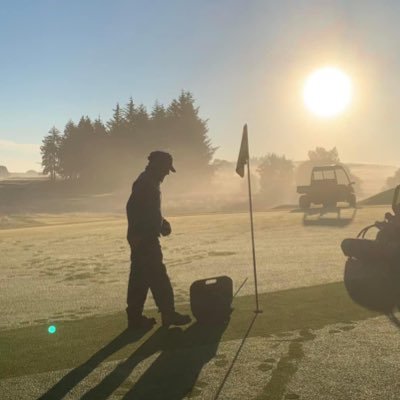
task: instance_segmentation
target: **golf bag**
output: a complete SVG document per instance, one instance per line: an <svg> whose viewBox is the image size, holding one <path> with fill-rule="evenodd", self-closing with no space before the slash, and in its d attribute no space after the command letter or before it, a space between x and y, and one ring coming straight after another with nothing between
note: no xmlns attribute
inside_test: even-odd
<svg viewBox="0 0 400 400"><path fill-rule="evenodd" d="M231 305L233 297L233 288L232 279L227 276L218 276L193 282L190 288L190 298L191 310L193 315L200 324L221 324L226 322L229 320L232 310Z"/></svg>
<svg viewBox="0 0 400 400"><path fill-rule="evenodd" d="M395 214L385 213L385 220L366 227L358 234L357 239L345 239L342 243L342 248L345 254L349 256L346 262L344 272L344 283L349 296L358 304L370 310L387 313L400 306L400 208L397 202L400 186L398 186L395 191L392 207ZM371 227L379 228L375 240L368 240L364 237Z"/></svg>
<svg viewBox="0 0 400 400"><path fill-rule="evenodd" d="M400 277L398 272L388 270L381 265L377 265L370 262L361 261L354 258L348 258L345 265L344 278L344 283L347 291L352 300L363 307L378 312L388 313L400 305Z"/></svg>

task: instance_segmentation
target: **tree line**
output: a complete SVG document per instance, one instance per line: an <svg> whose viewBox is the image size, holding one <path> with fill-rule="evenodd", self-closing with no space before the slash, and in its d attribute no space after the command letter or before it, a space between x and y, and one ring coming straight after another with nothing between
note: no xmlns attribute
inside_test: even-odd
<svg viewBox="0 0 400 400"><path fill-rule="evenodd" d="M57 177L84 183L99 184L108 186L131 179L135 173L145 165L147 155L155 149L168 151L173 154L175 167L180 172L179 180L193 180L193 176L200 176L206 179L211 176L213 169L211 162L216 149L208 136L207 120L200 118L193 96L190 92L182 91L179 97L166 106L156 102L149 113L143 104L136 105L132 98L122 107L117 102L110 120L105 123L99 118L92 120L87 116L82 116L78 122L68 121L62 133L54 126L43 139L41 149L43 170L53 181Z"/></svg>
<svg viewBox="0 0 400 400"><path fill-rule="evenodd" d="M57 177L91 186L99 185L107 188L130 181L145 166L147 154L156 149L170 151L174 158L174 164L179 173L173 181L189 189L201 180L207 184L218 166L218 162L213 162L213 156L217 148L213 146L208 135L207 121L199 117L199 110L191 93L182 91L179 97L166 106L156 102L149 113L143 104L136 105L131 97L122 108L118 102L113 110L112 117L105 123L99 118L92 120L87 116L82 116L77 123L70 120L66 124L62 134L56 127L52 127L43 140L41 148L43 173L49 175L52 181ZM271 200L285 198L293 191L293 185L304 179L308 180L313 166L340 163L337 148L327 150L321 146L308 152L308 160L297 165L284 155L280 156L274 153L270 153L258 159L258 172L260 192ZM356 190L359 191L360 180L352 175L352 180L356 181Z"/></svg>

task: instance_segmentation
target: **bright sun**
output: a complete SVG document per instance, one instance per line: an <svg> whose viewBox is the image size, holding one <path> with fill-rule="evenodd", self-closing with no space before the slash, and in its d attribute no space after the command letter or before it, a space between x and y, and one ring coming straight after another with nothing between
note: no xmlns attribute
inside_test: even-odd
<svg viewBox="0 0 400 400"><path fill-rule="evenodd" d="M303 97L306 107L315 114L320 117L332 117L337 115L344 111L349 105L352 99L352 93L353 91L351 79L344 72L337 68L331 67L325 67L315 71L306 79L303 91Z"/></svg>

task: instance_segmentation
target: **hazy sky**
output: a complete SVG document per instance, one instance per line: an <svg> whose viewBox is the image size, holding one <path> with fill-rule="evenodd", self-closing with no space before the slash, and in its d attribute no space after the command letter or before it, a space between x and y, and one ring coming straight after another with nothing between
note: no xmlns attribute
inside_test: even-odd
<svg viewBox="0 0 400 400"><path fill-rule="evenodd" d="M77 121L81 115L108 120L117 101L124 105L130 97L151 109L156 99L166 105L184 89L192 92L200 109L200 116L209 120L209 135L214 146L220 146L215 157L236 160L243 123L248 122L251 155L259 156L274 152L295 160L306 159L308 150L321 146L329 148L337 145L342 161L400 164L400 78L398 74L400 63L400 1L269 1L201 0L136 1L130 0L94 1L1 1L0 23L1 75L0 110L0 163L13 171L41 168L39 147L44 136L53 125L62 130L69 119ZM311 71L324 65L334 65L346 71L353 80L355 95L351 108L339 118L321 119L314 116L304 107L301 92L304 80Z"/></svg>

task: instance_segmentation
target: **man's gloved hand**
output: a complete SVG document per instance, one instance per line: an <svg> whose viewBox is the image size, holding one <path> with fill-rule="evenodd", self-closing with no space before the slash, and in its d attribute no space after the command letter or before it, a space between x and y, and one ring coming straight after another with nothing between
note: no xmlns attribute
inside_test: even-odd
<svg viewBox="0 0 400 400"><path fill-rule="evenodd" d="M162 236L166 236L170 235L172 230L171 231L171 226L169 222L165 219L164 218L162 223L161 230L161 234Z"/></svg>

